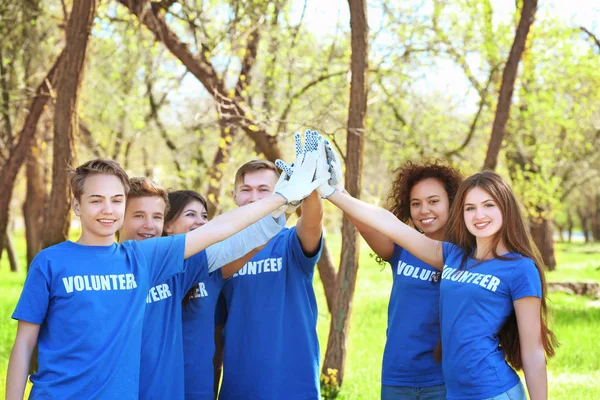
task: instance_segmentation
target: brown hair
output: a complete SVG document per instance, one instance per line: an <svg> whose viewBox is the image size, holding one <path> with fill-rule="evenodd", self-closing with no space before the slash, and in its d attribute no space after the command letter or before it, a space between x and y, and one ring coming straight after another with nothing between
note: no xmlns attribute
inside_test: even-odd
<svg viewBox="0 0 600 400"><path fill-rule="evenodd" d="M425 179L432 178L439 180L443 185L449 200L449 205L452 205L454 199L457 191L462 181L462 177L459 171L449 166L439 164L437 161L428 161L419 165L409 161L402 166L393 171L394 177L388 199L389 210L400 220L405 223L412 223L410 211L410 193L412 189L416 184Z"/></svg>
<svg viewBox="0 0 600 400"><path fill-rule="evenodd" d="M465 199L467 195L473 188L478 187L486 191L494 199L502 214L502 225L492 240L492 256L501 260L511 260L515 258L497 255L496 248L502 239L509 252L514 252L533 260L538 271L542 286L541 309L541 338L547 359L552 357L558 344L556 337L548 327L548 314L546 302L547 292L543 261L539 251L533 242L520 206L509 185L496 173L492 171L484 171L467 178L459 188L455 201L451 209L445 233L445 240L454 243L463 249L464 253L460 268L465 267L467 258L472 255L476 248L476 238L468 230L464 222L463 212ZM520 370L523 366L521 357L519 336L515 310L498 333L500 345L504 352L506 360L516 369Z"/></svg>
<svg viewBox="0 0 600 400"><path fill-rule="evenodd" d="M168 200L171 206L170 210L166 213L164 226L166 227L167 223L171 222L178 218L187 205L194 201L199 201L207 210L207 203L203 196L194 191L188 190L179 190L168 193ZM187 308L190 306L190 300L193 298L196 285L194 285L185 295L182 301L183 306ZM166 231L163 231L163 236L167 236Z"/></svg>
<svg viewBox="0 0 600 400"><path fill-rule="evenodd" d="M170 204L168 194L166 190L148 178L144 177L134 177L130 179L130 189L128 197L130 198L147 197L159 197L163 199L165 203L165 215L169 212L170 208Z"/></svg>
<svg viewBox="0 0 600 400"><path fill-rule="evenodd" d="M252 160L242 165L237 171L235 177L234 186L234 190L239 184L243 184L245 175L246 173L258 171L263 170L269 170L273 171L278 177L279 175L278 169L273 162L266 160Z"/></svg>
<svg viewBox="0 0 600 400"><path fill-rule="evenodd" d="M116 176L124 186L125 196L128 196L130 189L129 177L123 168L114 160L100 158L88 161L76 168L70 168L68 174L72 191L74 197L79 200L83 193L85 181L89 175L103 174Z"/></svg>

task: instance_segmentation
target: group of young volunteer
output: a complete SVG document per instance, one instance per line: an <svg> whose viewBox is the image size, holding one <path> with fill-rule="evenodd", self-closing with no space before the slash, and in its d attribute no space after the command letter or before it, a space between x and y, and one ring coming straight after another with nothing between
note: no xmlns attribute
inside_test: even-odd
<svg viewBox="0 0 600 400"><path fill-rule="evenodd" d="M484 171L463 179L456 169L436 162L406 163L394 172L388 210L355 199L344 190L342 165L333 147L315 131L306 131L303 141L295 134L296 159L293 164L277 163L261 160L248 161L236 172L233 199L238 207L208 221L206 200L198 193L190 190L167 191L147 178L130 178L117 162L107 159L93 159L71 170L72 206L82 225L81 238L44 249L33 259L14 315L19 324L8 367L6 399L23 399L33 350L37 346L38 369L31 377L30 399L216 399L299 400L320 399L320 352L316 329L318 310L313 284L314 271L322 249L323 199L332 202L352 221L373 251L390 265L393 281L388 310L387 338L383 358L380 399L394 399L526 399L526 390L515 370L523 369L530 399L547 399L546 359L554 354L556 339L547 326L546 293L543 261L532 242L518 202L508 184L496 172ZM287 229L285 216L301 206L301 215L294 226Z"/></svg>

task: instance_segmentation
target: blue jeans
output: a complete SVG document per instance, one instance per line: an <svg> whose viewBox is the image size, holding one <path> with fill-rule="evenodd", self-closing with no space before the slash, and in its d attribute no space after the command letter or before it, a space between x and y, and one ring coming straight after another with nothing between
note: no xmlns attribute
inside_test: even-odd
<svg viewBox="0 0 600 400"><path fill-rule="evenodd" d="M390 386L382 384L381 395L381 400L445 400L446 396L446 392L445 385L440 385L428 387L406 387Z"/></svg>
<svg viewBox="0 0 600 400"><path fill-rule="evenodd" d="M507 391L503 393L493 397L485 400L527 400L527 395L526 397L525 389L521 381L512 388Z"/></svg>

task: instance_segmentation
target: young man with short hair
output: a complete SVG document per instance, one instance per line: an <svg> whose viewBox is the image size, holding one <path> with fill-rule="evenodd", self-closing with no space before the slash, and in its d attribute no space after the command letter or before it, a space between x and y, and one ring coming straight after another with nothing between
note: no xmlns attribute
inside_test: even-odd
<svg viewBox="0 0 600 400"><path fill-rule="evenodd" d="M264 244L285 226L285 218L279 218L279 221L268 215L253 225L185 260L185 273L178 274L152 287L148 293L142 334L139 399L163 399L184 400L184 358L182 332L182 301L190 289L201 281L209 277L209 273L219 273L226 279L243 266L253 253L253 249ZM135 240L145 240L156 236L160 237L165 229L165 217L170 211L169 197L187 191L177 191L170 194L164 189L147 178L137 177L130 180L131 188L128 198L123 226L120 232L120 241ZM213 346L204 338L197 343L206 351ZM199 227L208 221L197 215L193 227ZM197 380L204 378L199 376Z"/></svg>
<svg viewBox="0 0 600 400"><path fill-rule="evenodd" d="M7 400L22 399L28 374L29 363L34 346L38 344L39 371L31 377L33 384L30 398L101 398L138 399L139 369L142 325L146 298L151 287L184 270L183 260L253 223L289 201L301 199L320 185L320 178L313 179L317 161L316 154L299 167L302 171L300 179L278 187L278 193L248 207L223 214L204 226L188 234L120 244L114 242L115 232L122 226L129 185L127 174L115 161L103 159L88 161L71 172L71 186L73 190L73 211L81 218L82 234L77 242L67 241L43 250L33 260L19 301L12 316L19 321L17 334L9 362L6 393Z"/></svg>
<svg viewBox="0 0 600 400"><path fill-rule="evenodd" d="M316 191L302 201L302 214L295 227L283 230L276 236L226 283L223 289L228 311L224 351L224 374L219 399L225 400L240 399L285 400L302 399L319 399L319 347L316 329L317 307L313 286L314 268L321 254L322 240L322 219L323 211L321 199ZM256 160L245 164L237 171L233 196L235 202L241 209L271 195L278 180L278 173L275 165L267 161Z"/></svg>

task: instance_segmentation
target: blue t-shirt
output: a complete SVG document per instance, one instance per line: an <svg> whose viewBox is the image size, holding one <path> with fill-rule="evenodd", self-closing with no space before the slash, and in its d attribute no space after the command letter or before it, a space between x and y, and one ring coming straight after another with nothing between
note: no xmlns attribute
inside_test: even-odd
<svg viewBox="0 0 600 400"><path fill-rule="evenodd" d="M217 270L197 285L194 297L187 306L183 307L182 319L183 325L183 341L185 388L185 398L191 400L214 400L214 374L213 359L215 352L214 336L215 332L215 311L217 307L217 301L220 296L221 290L225 282L221 270Z"/></svg>
<svg viewBox="0 0 600 400"><path fill-rule="evenodd" d="M293 400L320 399L319 382L319 346L316 329L318 311L312 284L315 266L320 256L322 245L315 257L307 258L301 247L295 228L283 230L276 236L226 283L223 290L228 312L226 327L224 355L224 375L219 398L223 400L239 399L272 400Z"/></svg>
<svg viewBox="0 0 600 400"><path fill-rule="evenodd" d="M140 242L133 241L107 246L84 246L68 241L42 250L33 260L19 301L13 314L14 319L41 325L38 338L38 372L31 376L32 384L30 399L138 399L140 355L143 317L149 288L182 271L185 242L185 234L164 238L151 239Z"/></svg>
<svg viewBox="0 0 600 400"><path fill-rule="evenodd" d="M507 391L519 382L519 377L505 360L504 353L499 344L497 334L514 310L513 301L530 296L541 298L541 280L533 260L516 253L505 254L514 260L491 259L482 262L469 257L465 267L460 269L464 250L450 243L443 243L444 265L440 293L441 326L442 334L442 361L448 399L460 400L490 398Z"/></svg>
<svg viewBox="0 0 600 400"><path fill-rule="evenodd" d="M388 318L387 339L383 357L382 380L383 385L396 386L425 387L440 385L444 383L441 363L435 362L434 357L434 351L441 339L439 317L439 279L435 279L439 271L419 259L406 250L394 244L394 252L390 261L393 278L393 283L388 310Z"/></svg>
<svg viewBox="0 0 600 400"><path fill-rule="evenodd" d="M143 330L140 375L140 399L184 399L184 373L183 362L184 358L182 332L182 300L190 289L201 280L208 276L208 267L206 251L202 251L185 260L185 274L177 274L166 281L151 288L146 299L146 307ZM208 345L203 338L198 338L204 347Z"/></svg>

